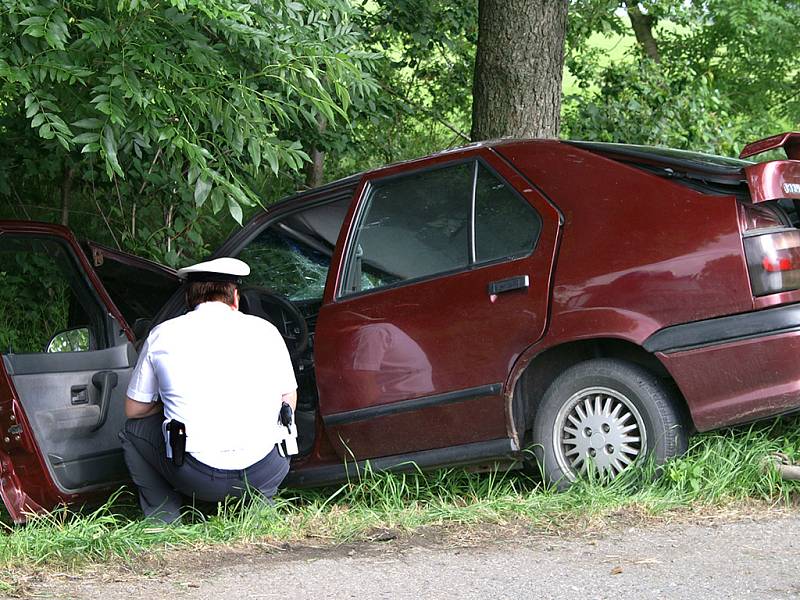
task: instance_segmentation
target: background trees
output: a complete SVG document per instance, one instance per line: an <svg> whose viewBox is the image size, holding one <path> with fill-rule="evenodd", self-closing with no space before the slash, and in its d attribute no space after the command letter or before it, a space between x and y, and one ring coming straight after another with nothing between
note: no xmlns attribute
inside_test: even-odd
<svg viewBox="0 0 800 600"><path fill-rule="evenodd" d="M800 37L800 8L795 0L513 0L459 0L272 0L256 3L209 0L7 0L0 9L0 217L31 218L68 223L79 234L175 264L203 255L244 218L290 191L389 162L414 157L476 139L506 135L557 135L560 117L562 137L658 144L735 154L747 140L797 126L800 102L795 91ZM564 85L559 96L559 52L566 18ZM514 82L524 93L505 95Z"/></svg>
<svg viewBox="0 0 800 600"><path fill-rule="evenodd" d="M347 0L241 3L230 0L10 1L0 15L0 129L0 194L23 215L70 223L81 234L100 233L109 242L175 263L187 248L203 250L206 232L213 231L214 215L227 214L241 224L244 209L261 204L263 179L300 172L308 155L293 132L299 127L346 120L353 100L370 96L376 88L367 73L370 64L353 24L355 11Z"/></svg>

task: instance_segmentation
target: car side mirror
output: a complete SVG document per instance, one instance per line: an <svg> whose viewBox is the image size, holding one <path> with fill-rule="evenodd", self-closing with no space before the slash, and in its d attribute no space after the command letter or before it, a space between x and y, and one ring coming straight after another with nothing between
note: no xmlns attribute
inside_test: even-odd
<svg viewBox="0 0 800 600"><path fill-rule="evenodd" d="M90 347L90 337L88 327L84 326L75 328L64 330L57 333L52 337L46 348L46 353L67 352L80 352L89 351Z"/></svg>

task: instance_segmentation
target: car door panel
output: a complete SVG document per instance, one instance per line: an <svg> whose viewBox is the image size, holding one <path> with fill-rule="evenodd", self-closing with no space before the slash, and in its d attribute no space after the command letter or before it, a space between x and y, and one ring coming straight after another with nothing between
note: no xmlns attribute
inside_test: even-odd
<svg viewBox="0 0 800 600"><path fill-rule="evenodd" d="M421 280L400 283L350 296L346 295L322 306L317 324L316 360L322 413L330 439L341 455L364 459L514 436L505 383L515 361L529 345L541 337L546 327L550 279L559 225L557 210L506 163L484 148L466 155L476 156L541 215L541 228L534 251L525 256L474 265L459 272L439 274ZM375 174L375 179L398 176L402 169L391 169ZM359 214L354 212L348 245L352 247ZM347 280L344 264L339 264L339 287ZM362 186L361 203L365 203L371 181ZM452 155L435 159L433 165L462 157ZM389 416L383 411L388 407L399 409ZM410 401L424 400L418 407Z"/></svg>
<svg viewBox="0 0 800 600"><path fill-rule="evenodd" d="M124 423L124 397L136 357L127 324L109 298L70 232L55 225L0 222L0 269L14 293L20 292L26 300L26 311L13 313L6 321L18 351L4 351L0 365L0 494L15 522L24 522L30 513L51 508L60 503L88 500L128 479L117 434ZM79 344L55 342L65 333L82 331ZM25 326L33 324L35 337L27 336Z"/></svg>
<svg viewBox="0 0 800 600"><path fill-rule="evenodd" d="M127 386L135 361L135 353L130 342L111 348L90 352L20 355L7 355L3 357L4 365L29 422L34 436L56 483L63 492L72 493L96 485L124 481L127 475L117 435L124 423L124 399ZM104 393L97 374L113 373L115 382L106 397L105 407L101 405Z"/></svg>

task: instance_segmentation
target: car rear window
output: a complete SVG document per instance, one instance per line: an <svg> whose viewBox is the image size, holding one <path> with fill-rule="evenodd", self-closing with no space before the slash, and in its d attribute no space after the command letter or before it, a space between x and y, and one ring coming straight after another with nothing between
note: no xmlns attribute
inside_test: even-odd
<svg viewBox="0 0 800 600"><path fill-rule="evenodd" d="M615 161L630 165L653 174L670 179L678 183L709 194L744 195L749 194L744 175L744 168L755 163L740 159L662 147L595 142L569 141L568 144L598 154Z"/></svg>

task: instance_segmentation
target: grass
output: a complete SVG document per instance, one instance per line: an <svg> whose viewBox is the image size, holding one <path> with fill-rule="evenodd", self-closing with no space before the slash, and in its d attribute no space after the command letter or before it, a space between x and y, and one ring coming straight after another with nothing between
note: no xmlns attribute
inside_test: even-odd
<svg viewBox="0 0 800 600"><path fill-rule="evenodd" d="M40 566L69 567L112 560L123 561L176 548L195 548L213 544L257 542L346 541L369 539L378 531L410 532L423 526L521 523L530 528L564 528L622 511L655 516L676 509L719 508L742 502L790 506L800 493L800 483L782 481L775 471L763 467L765 457L779 450L794 458L800 457L800 418L694 436L687 454L668 463L658 479L648 465L627 471L608 486L596 481L581 481L563 494L544 487L537 480L517 472L472 473L462 470L447 470L426 474L367 474L359 480L333 490L283 491L274 506L258 502L225 504L211 517L189 514L185 525L164 527L142 520L130 492L121 492L93 512L75 512L65 508L32 519L25 527L9 529L0 540L0 591L13 588L14 573Z"/></svg>

